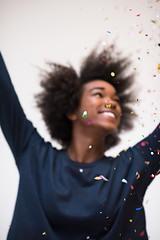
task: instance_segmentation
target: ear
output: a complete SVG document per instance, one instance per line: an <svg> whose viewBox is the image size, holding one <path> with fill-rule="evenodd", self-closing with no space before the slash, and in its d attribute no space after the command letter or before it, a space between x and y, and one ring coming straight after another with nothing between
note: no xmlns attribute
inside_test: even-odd
<svg viewBox="0 0 160 240"><path fill-rule="evenodd" d="M73 114L68 114L67 117L69 120L73 121L77 120L77 116L74 112Z"/></svg>

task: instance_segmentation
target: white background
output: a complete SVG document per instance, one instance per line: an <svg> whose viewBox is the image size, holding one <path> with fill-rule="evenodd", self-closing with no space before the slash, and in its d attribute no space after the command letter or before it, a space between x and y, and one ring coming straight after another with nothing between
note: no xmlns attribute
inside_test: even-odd
<svg viewBox="0 0 160 240"><path fill-rule="evenodd" d="M132 131L123 134L123 141L116 147L106 153L107 155L116 156L118 152L133 145L142 139L142 135L146 136L153 131L159 122L160 116L160 73L157 69L157 65L160 64L160 48L157 43L160 43L160 14L160 0L111 0L83 0L79 1L73 0L64 1L60 0L0 0L0 47L16 91L28 119L30 119L39 132L47 141L51 141L49 134L47 132L38 109L35 108L34 94L39 92L39 71L37 67L41 67L45 68L45 61L49 60L65 64L69 62L74 66L77 71L83 58L87 55L98 42L103 47L105 43L116 43L118 50L121 50L125 56L129 55L133 61L130 71L137 71L136 79L139 90L136 97L140 101L134 103L133 107L139 116ZM0 132L0 159L1 163L0 180L0 239L5 240L11 222L18 186L19 175L15 165L13 157L1 131ZM160 217L160 195L159 191L160 187L160 177L157 176L147 191L144 200L146 212L148 234L151 240L158 240L160 235L159 219ZM54 146L58 146L53 140L52 142Z"/></svg>

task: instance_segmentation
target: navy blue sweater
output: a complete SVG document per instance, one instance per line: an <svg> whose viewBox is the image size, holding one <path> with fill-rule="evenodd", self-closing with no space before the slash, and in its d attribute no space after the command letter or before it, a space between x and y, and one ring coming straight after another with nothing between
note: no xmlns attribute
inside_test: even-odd
<svg viewBox="0 0 160 240"><path fill-rule="evenodd" d="M14 156L20 176L17 199L11 226L8 235L8 240L82 240L87 239L114 240L118 239L129 240L148 239L146 231L144 210L143 205L143 198L147 187L154 178L159 169L160 151L160 124L150 135L134 146L120 152L119 156L115 157L103 157L92 163L80 163L72 161L67 154L66 149L58 150L52 147L51 143L45 141L38 133L36 129L26 117L22 109L16 94L3 60L0 55L0 124L4 135ZM94 178L99 176L99 181Z"/></svg>

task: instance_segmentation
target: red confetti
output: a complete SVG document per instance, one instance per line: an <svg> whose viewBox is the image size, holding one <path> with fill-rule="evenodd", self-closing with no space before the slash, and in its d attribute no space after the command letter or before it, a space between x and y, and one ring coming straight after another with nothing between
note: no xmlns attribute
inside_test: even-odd
<svg viewBox="0 0 160 240"><path fill-rule="evenodd" d="M141 144L141 146L145 146L145 141L142 141Z"/></svg>
<svg viewBox="0 0 160 240"><path fill-rule="evenodd" d="M160 154L160 150L158 148L157 150L157 154Z"/></svg>
<svg viewBox="0 0 160 240"><path fill-rule="evenodd" d="M139 14L135 15L138 17L141 15Z"/></svg>
<svg viewBox="0 0 160 240"><path fill-rule="evenodd" d="M151 174L150 177L154 178L156 176L153 174Z"/></svg>
<svg viewBox="0 0 160 240"><path fill-rule="evenodd" d="M144 230L138 235L142 237L143 237L145 232Z"/></svg>
<svg viewBox="0 0 160 240"><path fill-rule="evenodd" d="M132 11L132 9L129 9L129 11Z"/></svg>
<svg viewBox="0 0 160 240"><path fill-rule="evenodd" d="M131 187L131 190L135 189L134 188L132 184L130 187Z"/></svg>
<svg viewBox="0 0 160 240"><path fill-rule="evenodd" d="M159 171L154 175L156 176L160 174L160 171Z"/></svg>

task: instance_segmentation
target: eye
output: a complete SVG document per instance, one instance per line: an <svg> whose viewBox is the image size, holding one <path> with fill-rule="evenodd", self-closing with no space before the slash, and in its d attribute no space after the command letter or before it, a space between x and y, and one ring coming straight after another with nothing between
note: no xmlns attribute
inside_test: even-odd
<svg viewBox="0 0 160 240"><path fill-rule="evenodd" d="M96 96L102 98L104 96L99 92L95 92L97 93L93 94L93 96Z"/></svg>

